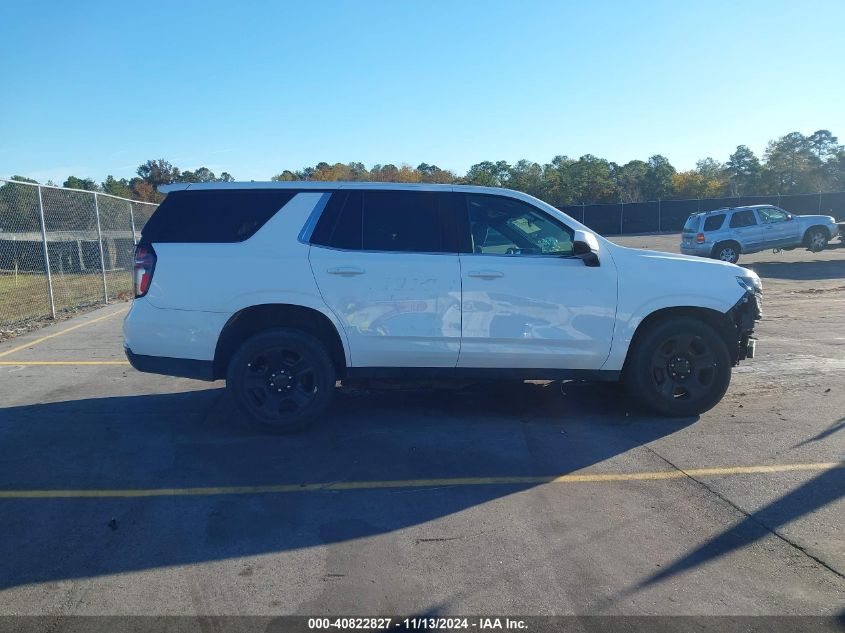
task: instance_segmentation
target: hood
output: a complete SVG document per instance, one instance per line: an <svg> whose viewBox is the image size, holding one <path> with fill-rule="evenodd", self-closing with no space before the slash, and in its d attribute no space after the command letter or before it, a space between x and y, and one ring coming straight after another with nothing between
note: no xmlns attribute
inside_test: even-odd
<svg viewBox="0 0 845 633"><path fill-rule="evenodd" d="M836 222L835 218L830 215L815 214L807 215L802 214L793 216L797 219L804 220L815 222L820 222L826 224L830 223L831 221Z"/></svg>
<svg viewBox="0 0 845 633"><path fill-rule="evenodd" d="M632 257L647 266L660 266L683 262L683 265L695 266L697 270L709 270L722 272L735 276L758 277L754 271L728 262L683 254L616 246L617 250L623 251L623 257Z"/></svg>

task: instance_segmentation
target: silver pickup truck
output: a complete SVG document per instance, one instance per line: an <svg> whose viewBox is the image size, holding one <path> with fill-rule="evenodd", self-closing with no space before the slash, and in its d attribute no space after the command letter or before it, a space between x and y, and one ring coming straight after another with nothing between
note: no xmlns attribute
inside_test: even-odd
<svg viewBox="0 0 845 633"><path fill-rule="evenodd" d="M765 205L755 205L742 207L726 208L694 214L688 218L683 228L680 251L684 254L713 258L736 264L740 255L770 249L789 249L804 247L813 252L822 251L839 233L839 227L834 217L823 215L794 215L777 207Z"/></svg>

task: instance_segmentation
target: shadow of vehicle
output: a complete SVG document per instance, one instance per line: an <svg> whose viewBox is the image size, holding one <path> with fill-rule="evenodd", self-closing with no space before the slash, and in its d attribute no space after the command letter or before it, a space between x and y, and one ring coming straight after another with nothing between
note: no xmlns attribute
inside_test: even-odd
<svg viewBox="0 0 845 633"><path fill-rule="evenodd" d="M807 260L809 261L791 262L783 261L763 262L748 264L749 268L753 270L762 278L769 278L789 280L824 280L845 278L845 260Z"/></svg>
<svg viewBox="0 0 845 633"><path fill-rule="evenodd" d="M833 503L845 496L845 468L839 467L823 472L771 503L750 514L735 525L674 562L640 584L639 588L644 588L700 566L749 545L774 533L781 527L828 504Z"/></svg>
<svg viewBox="0 0 845 633"><path fill-rule="evenodd" d="M410 496L390 489L290 492L278 494L221 494L214 490L193 494L161 493L162 489L184 488L470 477L551 476L581 470L691 425L694 419L672 420L629 415L620 393L607 385L566 383L563 395L560 383L493 384L457 392L426 390L369 392L341 390L329 415L317 428L294 436L270 437L238 429L234 408L223 389L69 401L0 409L0 441L4 448L0 468L1 491L23 490L19 498L0 498L0 560L0 588L298 549L386 533L426 522L524 490L531 485L496 484L415 489ZM33 498L32 490L99 490L90 497ZM118 497L113 491L158 489L152 496Z"/></svg>

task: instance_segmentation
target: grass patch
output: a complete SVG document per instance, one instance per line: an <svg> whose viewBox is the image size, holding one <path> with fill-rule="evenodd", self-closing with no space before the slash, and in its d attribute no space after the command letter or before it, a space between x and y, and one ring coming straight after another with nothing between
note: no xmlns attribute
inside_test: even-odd
<svg viewBox="0 0 845 633"><path fill-rule="evenodd" d="M0 274L0 326L7 325L50 315L50 308L46 274L20 273L16 275L12 272L5 271ZM75 308L84 305L103 301L103 286L101 273L97 273L53 274L53 287L56 311ZM126 270L108 271L106 277L109 299L122 298L132 290L131 272Z"/></svg>

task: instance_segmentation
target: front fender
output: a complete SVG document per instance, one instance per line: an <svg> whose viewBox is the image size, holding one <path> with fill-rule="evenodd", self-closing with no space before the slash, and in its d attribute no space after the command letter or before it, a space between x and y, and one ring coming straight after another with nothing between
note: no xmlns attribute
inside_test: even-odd
<svg viewBox="0 0 845 633"><path fill-rule="evenodd" d="M742 268L729 264L680 255L624 249L616 249L614 254L619 272L619 288L616 318L610 352L603 366L602 370L621 370L635 333L642 321L655 312L669 308L707 309L725 315L744 295L744 289L736 283L735 277L744 273Z"/></svg>

